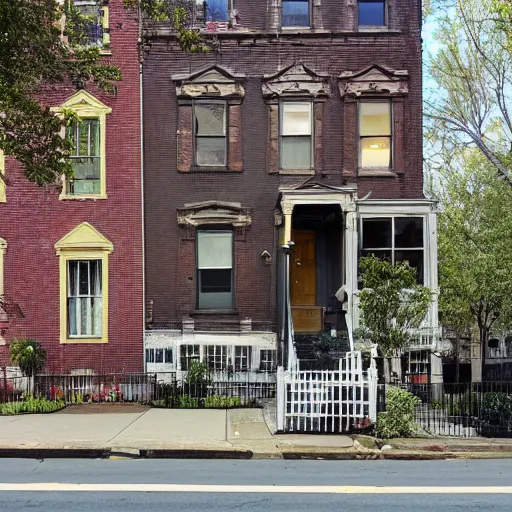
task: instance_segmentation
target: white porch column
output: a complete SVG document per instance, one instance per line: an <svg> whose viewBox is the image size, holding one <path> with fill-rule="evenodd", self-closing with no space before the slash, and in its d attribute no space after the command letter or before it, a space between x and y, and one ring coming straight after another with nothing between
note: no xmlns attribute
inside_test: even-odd
<svg viewBox="0 0 512 512"><path fill-rule="evenodd" d="M287 202L282 202L282 209L284 217L284 243L286 244L291 241L292 223L292 217L294 204Z"/></svg>
<svg viewBox="0 0 512 512"><path fill-rule="evenodd" d="M427 250L427 256L426 261L428 266L429 282L428 284L433 293L433 299L431 309L431 325L434 330L436 339L438 335L437 331L439 326L438 313L438 258L437 235L437 213L430 213L427 217Z"/></svg>
<svg viewBox="0 0 512 512"><path fill-rule="evenodd" d="M354 294L357 289L357 260L358 238L358 230L355 204L347 207L345 211L345 225L344 242L345 248L344 252L345 256L345 260L343 263L345 267L345 282L348 292L348 315L351 317L347 319L351 324L352 329L356 329L359 325L359 312L356 298Z"/></svg>

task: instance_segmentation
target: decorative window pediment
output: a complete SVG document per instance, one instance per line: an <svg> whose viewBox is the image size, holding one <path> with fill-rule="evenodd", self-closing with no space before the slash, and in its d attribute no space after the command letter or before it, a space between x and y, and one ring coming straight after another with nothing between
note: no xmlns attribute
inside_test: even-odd
<svg viewBox="0 0 512 512"><path fill-rule="evenodd" d="M330 94L330 89L329 76L315 73L300 63L288 67L275 74L264 76L262 90L264 98L279 98L291 96L307 96L315 98L328 97Z"/></svg>
<svg viewBox="0 0 512 512"><path fill-rule="evenodd" d="M178 216L178 225L186 227L195 227L207 225L230 225L234 227L245 227L251 225L252 221L249 209L242 207L240 203L225 202L217 201L206 201L204 202L185 204L183 208L178 209L177 218Z"/></svg>
<svg viewBox="0 0 512 512"><path fill-rule="evenodd" d="M54 246L58 253L63 250L99 250L109 252L109 253L113 251L113 244L90 224L86 222L84 222L60 239Z"/></svg>
<svg viewBox="0 0 512 512"><path fill-rule="evenodd" d="M206 97L210 98L214 97L225 98L243 98L245 94L243 83L246 75L238 74L234 74L219 66L213 66L199 72L188 75L173 75L172 80L176 82L177 96L180 98L195 98Z"/></svg>
<svg viewBox="0 0 512 512"><path fill-rule="evenodd" d="M342 72L339 76L340 96L351 95L357 96L368 95L383 94L395 96L400 96L408 94L408 81L409 75L407 70L394 70L377 65L374 65L356 72L348 71Z"/></svg>
<svg viewBox="0 0 512 512"><path fill-rule="evenodd" d="M55 112L60 112L66 109L72 109L79 115L85 116L88 115L110 114L113 110L92 95L92 94L84 90L80 90L58 107L52 107L51 110Z"/></svg>

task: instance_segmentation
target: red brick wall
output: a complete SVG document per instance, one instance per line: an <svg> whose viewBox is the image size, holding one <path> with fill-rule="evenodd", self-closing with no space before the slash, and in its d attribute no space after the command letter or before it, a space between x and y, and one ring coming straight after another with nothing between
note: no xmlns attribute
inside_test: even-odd
<svg viewBox="0 0 512 512"><path fill-rule="evenodd" d="M242 25L255 30L250 34L232 33L218 34L218 50L205 54L184 55L169 37L151 37L151 49L144 61L146 233L146 297L154 302L154 320L156 326L178 327L183 316L191 313L195 306L195 245L193 240L184 240L176 219L176 209L187 203L210 200L239 202L252 211L252 225L247 228L245 241L236 241L236 298L238 315L233 315L232 321L251 316L255 329L275 322L275 287L276 235L273 213L278 201L280 184L302 182L306 177L288 177L275 174L278 163L274 152L268 151L269 141L278 144L271 131L270 108L262 97L261 78L300 61L314 72L330 74L332 94L323 107L322 147L315 147L322 165L317 166L317 179L332 185L342 185L345 179L355 180L357 173L357 109L340 98L336 77L343 71L357 71L374 64L410 72L409 94L394 112L403 118L402 130L395 132L405 151L396 161L402 172L395 177L358 177L357 181L360 198L371 192L373 198L423 198L422 159L422 88L419 0L389 0L390 31L378 33L358 33L355 29L355 2L351 0L321 0L321 13L315 13L315 22L321 19L327 34L278 34L270 30L272 16L267 16L267 6L273 4L271 0L248 2L234 0ZM190 159L181 153L177 154L178 105L172 75L194 73L215 63L233 72L246 74L244 99L241 108L243 168L241 173L203 172L178 173L177 166ZM221 317L200 315L195 320L212 326ZM265 250L270 251L274 264L265 266L259 255ZM191 147L192 141L188 138L183 147Z"/></svg>
<svg viewBox="0 0 512 512"><path fill-rule="evenodd" d="M0 203L0 236L9 242L5 260L5 295L20 305L25 318L9 328L6 338L27 337L39 340L48 350L48 372L64 372L78 368L91 368L100 372L141 371L143 367L142 246L140 164L140 118L139 67L137 43L138 27L134 13L125 11L122 0L109 0L112 56L104 60L120 67L124 79L118 85L118 96L102 94L91 86L87 90L113 109L107 117L106 150L107 200L58 201L59 192L52 186L41 188L26 180L19 165L12 159L7 160L7 203ZM60 345L59 340L59 259L55 252L54 243L82 222L89 222L113 243L114 251L109 257L109 343L105 345ZM70 87L57 86L44 91L41 97L45 104L59 106L76 91ZM0 353L5 358L8 349L4 346Z"/></svg>

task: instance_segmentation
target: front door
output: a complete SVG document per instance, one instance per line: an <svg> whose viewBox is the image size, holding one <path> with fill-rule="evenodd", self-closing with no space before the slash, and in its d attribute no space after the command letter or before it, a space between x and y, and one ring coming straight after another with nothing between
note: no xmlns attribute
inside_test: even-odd
<svg viewBox="0 0 512 512"><path fill-rule="evenodd" d="M294 328L296 333L316 333L322 331L322 308L316 305L316 285L317 281L316 276L317 271L316 254L316 241L315 232L310 230L294 230L292 233L292 239L295 243L295 247L292 252L290 263L290 290Z"/></svg>
<svg viewBox="0 0 512 512"><path fill-rule="evenodd" d="M291 305L316 305L316 263L315 232L308 230L294 230L292 233L292 239L295 243L295 247L292 252L291 259L290 279L291 283Z"/></svg>

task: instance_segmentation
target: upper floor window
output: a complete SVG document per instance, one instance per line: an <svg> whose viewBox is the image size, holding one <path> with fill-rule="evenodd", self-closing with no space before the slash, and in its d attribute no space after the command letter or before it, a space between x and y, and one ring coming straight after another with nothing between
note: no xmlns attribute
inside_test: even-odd
<svg viewBox="0 0 512 512"><path fill-rule="evenodd" d="M280 141L281 169L295 170L312 169L312 134L313 130L312 117L312 102L281 102Z"/></svg>
<svg viewBox="0 0 512 512"><path fill-rule="evenodd" d="M282 0L282 27L309 27L311 23L310 2L312 0Z"/></svg>
<svg viewBox="0 0 512 512"><path fill-rule="evenodd" d="M67 137L72 146L70 157L73 167L74 174L72 179L68 180L66 185L67 189L67 194L76 195L87 194L101 194L101 177L100 168L101 162L100 139L100 121L96 118L90 118L88 119L81 119L67 126Z"/></svg>
<svg viewBox="0 0 512 512"><path fill-rule="evenodd" d="M227 105L225 101L194 101L194 124L195 146L195 162L197 166L206 166L223 167L227 165Z"/></svg>
<svg viewBox="0 0 512 512"><path fill-rule="evenodd" d="M233 309L233 231L227 231L213 230L211 231L197 231L197 271L198 293L198 309Z"/></svg>
<svg viewBox="0 0 512 512"><path fill-rule="evenodd" d="M358 0L359 22L359 26L386 26L386 0Z"/></svg>
<svg viewBox="0 0 512 512"><path fill-rule="evenodd" d="M423 284L424 280L424 240L423 217L395 217L363 218L362 223L362 256L373 256L391 261L394 265L407 260L408 264L417 270L417 277L418 283Z"/></svg>
<svg viewBox="0 0 512 512"><path fill-rule="evenodd" d="M228 0L197 0L197 8L199 11L203 10L203 15L206 21L228 21L228 12L229 8L228 4Z"/></svg>
<svg viewBox="0 0 512 512"><path fill-rule="evenodd" d="M392 129L391 118L391 101L386 102L361 102L359 106L359 124L360 146L360 167L364 169L373 168L391 168Z"/></svg>
<svg viewBox="0 0 512 512"><path fill-rule="evenodd" d="M67 20L69 36L69 41L71 45L88 46L103 46L107 32L105 32L106 24L106 13L105 8L100 7L100 2L97 0L74 0L68 9L67 16Z"/></svg>

